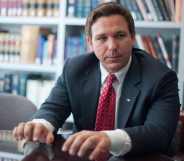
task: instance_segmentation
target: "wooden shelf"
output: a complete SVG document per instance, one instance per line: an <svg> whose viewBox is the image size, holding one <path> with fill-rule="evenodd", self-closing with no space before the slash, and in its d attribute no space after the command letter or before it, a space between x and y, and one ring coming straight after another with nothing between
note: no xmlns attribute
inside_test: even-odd
<svg viewBox="0 0 184 161"><path fill-rule="evenodd" d="M28 72L35 73L56 74L57 70L57 66L42 65L28 64L14 64L4 63L0 63L0 68L1 70L10 71L15 71Z"/></svg>
<svg viewBox="0 0 184 161"><path fill-rule="evenodd" d="M54 26L52 25L56 26L58 25L60 20L58 19L60 18L54 17L0 17L0 24L5 24L5 25L9 24L24 25L22 24L35 25L45 25Z"/></svg>
<svg viewBox="0 0 184 161"><path fill-rule="evenodd" d="M135 21L135 24L136 28L148 28L155 29L153 28L164 29L173 29L180 30L181 28L181 24L175 23L176 22L166 21L161 21L163 22L159 21L161 22L157 21L159 22L151 21Z"/></svg>
<svg viewBox="0 0 184 161"><path fill-rule="evenodd" d="M0 151L0 159L3 158L9 159L22 160L23 158L23 154L9 153L11 152L4 152Z"/></svg>
<svg viewBox="0 0 184 161"><path fill-rule="evenodd" d="M84 26L86 21L86 18L78 18L70 17L66 17L64 21L65 25L69 25L80 26Z"/></svg>

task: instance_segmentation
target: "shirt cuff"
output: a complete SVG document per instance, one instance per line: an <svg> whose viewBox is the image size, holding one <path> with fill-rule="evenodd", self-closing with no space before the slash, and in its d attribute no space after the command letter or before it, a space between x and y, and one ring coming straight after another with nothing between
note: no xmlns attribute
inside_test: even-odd
<svg viewBox="0 0 184 161"><path fill-rule="evenodd" d="M107 134L110 139L111 143L110 152L112 155L117 156L123 155L130 151L132 146L130 137L129 136L126 131L125 131L121 129L118 129L114 130L102 131L105 132Z"/></svg>
<svg viewBox="0 0 184 161"><path fill-rule="evenodd" d="M44 125L49 131L53 132L55 129L53 125L48 121L44 119L34 119L30 122L36 123L40 123Z"/></svg>

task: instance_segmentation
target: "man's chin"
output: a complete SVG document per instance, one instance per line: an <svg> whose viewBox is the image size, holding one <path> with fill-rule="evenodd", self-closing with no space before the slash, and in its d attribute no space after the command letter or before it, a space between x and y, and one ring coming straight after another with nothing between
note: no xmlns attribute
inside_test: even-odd
<svg viewBox="0 0 184 161"><path fill-rule="evenodd" d="M122 69L124 67L122 65L118 64L112 64L107 66L106 67L107 71L111 73L115 73Z"/></svg>

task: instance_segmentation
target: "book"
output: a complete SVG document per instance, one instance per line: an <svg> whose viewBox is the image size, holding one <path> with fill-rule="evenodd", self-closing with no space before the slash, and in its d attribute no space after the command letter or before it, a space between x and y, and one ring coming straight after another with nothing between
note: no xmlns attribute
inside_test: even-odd
<svg viewBox="0 0 184 161"><path fill-rule="evenodd" d="M175 22L179 23L180 21L181 23L182 12L183 0L175 0Z"/></svg>
<svg viewBox="0 0 184 161"><path fill-rule="evenodd" d="M21 54L20 52L21 59L21 63L26 64L34 64L36 59L36 55L38 46L38 42L39 38L40 28L37 26L23 26L22 29L21 33L22 37L21 42Z"/></svg>
<svg viewBox="0 0 184 161"><path fill-rule="evenodd" d="M131 1L132 3L132 8L135 12L136 16L136 20L141 21L139 20L143 20L143 17L136 1L137 0Z"/></svg>
<svg viewBox="0 0 184 161"><path fill-rule="evenodd" d="M44 15L45 17L46 11L46 0L37 0L37 16L43 17Z"/></svg>
<svg viewBox="0 0 184 161"><path fill-rule="evenodd" d="M152 3L155 9L156 13L157 16L159 21L161 21L165 20L164 17L163 13L161 12L163 12L159 2L157 2L161 0L156 1L158 0L152 0Z"/></svg>
<svg viewBox="0 0 184 161"><path fill-rule="evenodd" d="M167 1L169 0L164 0L165 4L170 16L171 20L171 21L175 21L175 4L174 0L171 0Z"/></svg>
<svg viewBox="0 0 184 161"><path fill-rule="evenodd" d="M163 56L164 60L165 58L166 65L170 68L172 68L172 66L171 62L169 58L168 52L164 43L164 41L159 32L157 35L158 42L160 46Z"/></svg>
<svg viewBox="0 0 184 161"><path fill-rule="evenodd" d="M53 5L54 5L53 8L53 16L58 17L60 13L60 0L54 0ZM47 7L47 9L48 9L48 8Z"/></svg>
<svg viewBox="0 0 184 161"><path fill-rule="evenodd" d="M171 16L170 16L166 6L165 1L156 0L158 4L158 6L163 18L163 20L168 21L172 20L171 19Z"/></svg>
<svg viewBox="0 0 184 161"><path fill-rule="evenodd" d="M152 37L153 46L156 52L157 58L158 60L164 64L166 64L166 62L163 56L160 46L158 42L158 40L156 36Z"/></svg>
<svg viewBox="0 0 184 161"><path fill-rule="evenodd" d="M33 76L35 75L28 77L27 81L26 92L27 90L26 96L29 100L33 102L37 107L38 108L40 108L41 105L45 100L48 96L54 84L54 81L49 79L49 78L47 79L41 76Z"/></svg>
<svg viewBox="0 0 184 161"><path fill-rule="evenodd" d="M67 16L70 17L74 17L75 15L75 0L67 0Z"/></svg>
<svg viewBox="0 0 184 161"><path fill-rule="evenodd" d="M135 36L136 42L137 47L143 50L145 50L143 42L142 37L140 34L136 34Z"/></svg>
<svg viewBox="0 0 184 161"><path fill-rule="evenodd" d="M147 9L145 3L144 5L144 0L136 0L137 5L145 21L149 21L150 19L149 15L150 15L148 8Z"/></svg>
<svg viewBox="0 0 184 161"><path fill-rule="evenodd" d="M8 4L7 0L1 0L0 3L0 15L3 16L7 16L8 12Z"/></svg>
<svg viewBox="0 0 184 161"><path fill-rule="evenodd" d="M154 8L152 0L147 0L144 2L146 2L151 14L154 21L158 21L158 19L155 8Z"/></svg>
<svg viewBox="0 0 184 161"><path fill-rule="evenodd" d="M37 0L31 0L29 3L30 7L29 5L29 11L28 15L31 16L36 16L37 14Z"/></svg>

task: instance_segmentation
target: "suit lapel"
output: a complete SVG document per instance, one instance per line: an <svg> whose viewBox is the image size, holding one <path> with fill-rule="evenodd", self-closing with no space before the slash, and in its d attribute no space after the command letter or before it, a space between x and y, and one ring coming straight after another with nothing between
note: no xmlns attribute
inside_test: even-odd
<svg viewBox="0 0 184 161"><path fill-rule="evenodd" d="M85 76L82 82L81 90L83 90L82 94L83 98L82 103L83 101L82 110L85 116L86 120L86 128L94 129L96 116L96 112L98 101L99 96L100 92L100 75L99 62L97 62L92 65L92 67L90 64L90 68L86 71Z"/></svg>
<svg viewBox="0 0 184 161"><path fill-rule="evenodd" d="M120 128L125 127L132 110L133 110L134 106L135 103L138 96L140 92L140 90L138 87L138 85L141 80L141 71L140 66L138 63L137 59L133 53L132 58L132 60L131 65L127 74L125 78L121 93L121 96L119 102L118 110L118 114L117 127Z"/></svg>

